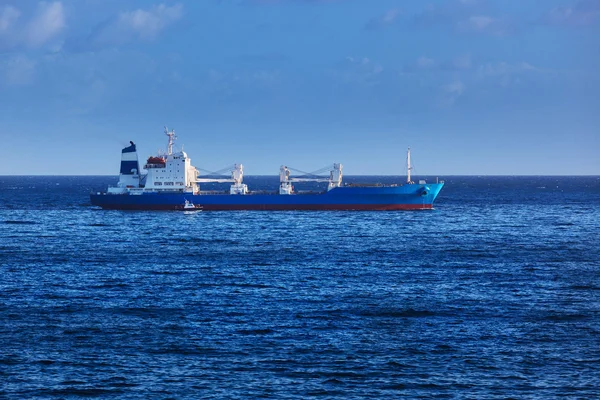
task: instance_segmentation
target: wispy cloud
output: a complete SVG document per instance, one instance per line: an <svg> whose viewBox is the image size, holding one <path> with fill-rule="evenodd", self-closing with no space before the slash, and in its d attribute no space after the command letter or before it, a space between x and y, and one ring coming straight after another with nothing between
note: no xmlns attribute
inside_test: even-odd
<svg viewBox="0 0 600 400"><path fill-rule="evenodd" d="M463 54L456 57L451 61L450 65L454 68L460 70L465 70L471 68L472 64L471 56L467 54Z"/></svg>
<svg viewBox="0 0 600 400"><path fill-rule="evenodd" d="M39 2L36 7L33 15L28 18L22 18L22 12L18 8L11 6L6 6L0 7L0 49L12 49L21 47L38 48L50 42L58 37L63 31L66 26L66 19L63 4L59 1L52 2Z"/></svg>
<svg viewBox="0 0 600 400"><path fill-rule="evenodd" d="M524 61L515 63L503 62L489 62L478 65L475 71L476 75L476 80L479 82L487 82L505 87L521 83L528 74L543 72L543 71L531 64Z"/></svg>
<svg viewBox="0 0 600 400"><path fill-rule="evenodd" d="M164 28L173 23L182 17L182 5L178 4L170 7L162 4L148 10L138 9L134 11L121 13L118 19L117 24L125 30L129 30L142 39L154 39Z"/></svg>
<svg viewBox="0 0 600 400"><path fill-rule="evenodd" d="M435 64L435 60L432 60L434 59L423 56L422 56L417 59L416 64L418 68L425 69L433 67Z"/></svg>
<svg viewBox="0 0 600 400"><path fill-rule="evenodd" d="M460 1L452 1L437 5L431 4L427 5L423 10L414 16L413 21L417 26L427 27L442 26L451 26L461 19L467 18L474 13L479 13L483 11L480 7L475 7L474 5Z"/></svg>
<svg viewBox="0 0 600 400"><path fill-rule="evenodd" d="M374 61L367 57L361 57L347 56L344 60L338 63L336 67L332 72L333 76L347 83L366 83L370 84L378 82L380 76L384 71L383 66L379 63Z"/></svg>
<svg viewBox="0 0 600 400"><path fill-rule="evenodd" d="M228 71L221 69L212 68L206 72L206 76L210 82L215 83L231 85L234 84L240 84L245 85L250 84L271 85L278 83L282 80L282 75L279 70L265 69L248 69L244 70Z"/></svg>
<svg viewBox="0 0 600 400"><path fill-rule="evenodd" d="M476 15L468 17L469 18L457 22L457 26L460 30L465 31L477 31L481 32L487 29L495 22L494 18L488 16L482 15Z"/></svg>
<svg viewBox="0 0 600 400"><path fill-rule="evenodd" d="M518 62L513 62L486 60L473 60L470 54L462 54L453 58L439 59L422 56L405 64L397 77L404 85L419 84L420 96L427 97L438 107L446 108L458 104L467 93L471 99L480 96L492 96L511 87L524 86L543 79L543 70L526 61Z"/></svg>
<svg viewBox="0 0 600 400"><path fill-rule="evenodd" d="M550 9L541 17L541 22L545 24L552 25L570 27L579 27L592 25L600 21L600 0L582 0L570 6L561 6Z"/></svg>
<svg viewBox="0 0 600 400"><path fill-rule="evenodd" d="M70 43L71 50L87 50L124 44L136 40L141 40L148 41L153 40L163 31L178 20L183 17L183 8L181 4L177 4L170 6L164 4L160 4L147 9L138 9L131 11L125 11L120 13L115 17L98 25L84 41L77 43Z"/></svg>
<svg viewBox="0 0 600 400"><path fill-rule="evenodd" d="M425 56L420 56L415 60L404 64L401 74L430 73L452 73L465 72L473 67L473 63L470 54L462 54L450 59L443 59L439 60Z"/></svg>
<svg viewBox="0 0 600 400"><path fill-rule="evenodd" d="M486 15L472 15L465 19L458 21L455 26L457 32L464 33L487 34L501 36L513 33L516 31L516 27L505 19L497 18Z"/></svg>
<svg viewBox="0 0 600 400"><path fill-rule="evenodd" d="M425 56L421 56L414 60L404 64L401 69L400 76L408 76L419 75L428 79L435 80L440 79L447 80L451 78L460 80L465 84L470 85L475 81L491 81L495 80L504 82L513 81L525 76L527 74L544 72L543 70L526 61L514 62L473 59L470 54L462 54L453 58L443 59L436 59Z"/></svg>
<svg viewBox="0 0 600 400"><path fill-rule="evenodd" d="M457 33L466 34L505 35L517 32L515 23L508 18L493 15L483 2L472 0L460 0L436 5L429 5L421 12L415 15L413 21L417 26L426 27L434 27L443 28Z"/></svg>
<svg viewBox="0 0 600 400"><path fill-rule="evenodd" d="M15 56L11 56L3 61L0 61L0 82L9 86L19 86L31 84L34 80L36 65L34 61L27 57L22 55L17 55Z"/></svg>
<svg viewBox="0 0 600 400"><path fill-rule="evenodd" d="M0 7L0 35L11 30L19 18L22 13L16 8L8 5L6 6Z"/></svg>
<svg viewBox="0 0 600 400"><path fill-rule="evenodd" d="M455 81L455 82L448 84L443 87L445 93L455 96L460 96L464 92L465 88L464 84L460 81Z"/></svg>
<svg viewBox="0 0 600 400"><path fill-rule="evenodd" d="M43 2L39 3L37 11L35 15L29 23L26 29L26 41L33 47L37 47L46 43L53 38L65 28L65 18L63 6L61 2L56 1L51 3L47 3Z"/></svg>
<svg viewBox="0 0 600 400"><path fill-rule="evenodd" d="M323 3L348 2L348 0L242 0L242 4L246 4L269 5L276 4L293 3L315 3L313 4Z"/></svg>
<svg viewBox="0 0 600 400"><path fill-rule="evenodd" d="M401 14L401 11L398 9L392 9L387 11L383 14L371 19L365 26L366 29L374 29L383 28L391 25L397 22L398 18Z"/></svg>
<svg viewBox="0 0 600 400"><path fill-rule="evenodd" d="M422 72L427 71L437 70L439 66L437 61L435 59L425 56L420 56L415 60L411 62L405 63L402 69L401 74L410 74Z"/></svg>
<svg viewBox="0 0 600 400"><path fill-rule="evenodd" d="M441 106L446 106L446 107L454 105L458 99L462 96L466 89L466 88L463 82L458 80L444 85L441 89L441 93L439 99Z"/></svg>

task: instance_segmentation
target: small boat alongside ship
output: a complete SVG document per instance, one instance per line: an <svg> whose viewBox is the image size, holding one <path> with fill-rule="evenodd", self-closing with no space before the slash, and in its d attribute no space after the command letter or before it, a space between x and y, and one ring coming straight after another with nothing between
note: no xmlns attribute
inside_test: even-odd
<svg viewBox="0 0 600 400"><path fill-rule="evenodd" d="M131 141L128 147L122 149L119 181L115 187L109 187L107 191L91 193L90 197L91 203L104 209L131 210L305 210L425 210L432 209L434 201L445 184L441 181L432 184L420 179L417 184L411 180L410 147L407 154L407 181L403 184L381 185L342 184L343 165L335 162L329 171L329 176L306 176L292 177L290 167L280 166L280 183L278 192L251 192L243 181L243 164L235 164L230 171L230 175L222 178L201 178L198 169L191 164L191 160L184 151L174 151L175 132L164 128L168 139L167 151L148 158L144 167L146 174L141 174L136 145ZM303 182L327 182L327 189L322 192L303 193L295 190L294 184ZM232 183L227 193L220 191L200 191L200 185L204 183Z"/></svg>
<svg viewBox="0 0 600 400"><path fill-rule="evenodd" d="M198 205L196 205L186 199L184 204L182 208L183 211L192 212L196 211L200 211L202 210L202 206Z"/></svg>

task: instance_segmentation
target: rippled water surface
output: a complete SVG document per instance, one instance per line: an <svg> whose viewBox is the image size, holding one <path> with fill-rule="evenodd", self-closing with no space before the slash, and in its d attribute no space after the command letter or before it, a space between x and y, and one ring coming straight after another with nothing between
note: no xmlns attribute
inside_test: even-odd
<svg viewBox="0 0 600 400"><path fill-rule="evenodd" d="M92 397L107 398L367 398L599 398L600 394L600 181L599 177L448 177L433 211L393 212L138 212L103 211L89 205L88 193L116 182L114 177L0 177L0 396L11 399ZM275 178L250 177L245 180L251 188L277 187ZM354 177L345 181L363 182L366 178ZM395 179L381 177L372 179L384 182Z"/></svg>

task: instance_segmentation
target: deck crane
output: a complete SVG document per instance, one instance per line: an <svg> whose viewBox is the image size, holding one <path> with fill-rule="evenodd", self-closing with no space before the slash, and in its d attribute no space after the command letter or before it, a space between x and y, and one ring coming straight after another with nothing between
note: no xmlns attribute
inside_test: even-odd
<svg viewBox="0 0 600 400"><path fill-rule="evenodd" d="M290 169L286 166L280 166L280 185L279 194L285 195L289 195L294 193L292 182L328 182L328 191L334 188L342 186L342 164L334 162L332 170L331 168L329 178L323 177L307 178L295 177L291 177Z"/></svg>
<svg viewBox="0 0 600 400"><path fill-rule="evenodd" d="M222 183L231 182L233 183L230 188L230 194L248 194L248 189L247 185L242 183L243 181L243 164L234 164L233 168L231 171L231 178L200 178L196 177L195 183Z"/></svg>

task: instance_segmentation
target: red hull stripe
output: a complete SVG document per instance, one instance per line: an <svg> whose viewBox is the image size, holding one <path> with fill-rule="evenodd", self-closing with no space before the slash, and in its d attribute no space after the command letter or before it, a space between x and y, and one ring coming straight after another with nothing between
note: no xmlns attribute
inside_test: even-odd
<svg viewBox="0 0 600 400"><path fill-rule="evenodd" d="M212 205L202 205L202 210L207 211L253 210L269 210L273 211L296 210L355 210L372 211L411 210L429 210L433 208L432 204L336 204L324 204L318 205L314 204L306 205L285 205L263 204L227 205L226 204ZM137 204L133 205L122 204L116 205L108 205L102 205L102 208L108 209L129 210L182 210L181 206L163 205L152 204L144 205Z"/></svg>

